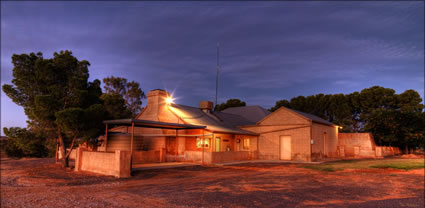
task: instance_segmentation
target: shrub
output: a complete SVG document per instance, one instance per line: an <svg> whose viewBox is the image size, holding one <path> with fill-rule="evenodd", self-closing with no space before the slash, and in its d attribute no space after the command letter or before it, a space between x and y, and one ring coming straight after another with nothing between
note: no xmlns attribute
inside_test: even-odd
<svg viewBox="0 0 425 208"><path fill-rule="evenodd" d="M24 128L14 127L9 128L4 128L4 132L8 139L6 143L5 148L6 154L10 157L44 157L48 155L48 152L45 146L46 138L41 135L36 134Z"/></svg>

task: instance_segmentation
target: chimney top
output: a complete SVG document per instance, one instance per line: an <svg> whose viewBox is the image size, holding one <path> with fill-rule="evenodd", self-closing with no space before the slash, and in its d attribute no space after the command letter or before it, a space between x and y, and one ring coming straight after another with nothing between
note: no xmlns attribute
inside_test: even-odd
<svg viewBox="0 0 425 208"><path fill-rule="evenodd" d="M200 109L204 111L208 111L207 112L212 110L213 108L213 102L211 101L201 101L200 104Z"/></svg>

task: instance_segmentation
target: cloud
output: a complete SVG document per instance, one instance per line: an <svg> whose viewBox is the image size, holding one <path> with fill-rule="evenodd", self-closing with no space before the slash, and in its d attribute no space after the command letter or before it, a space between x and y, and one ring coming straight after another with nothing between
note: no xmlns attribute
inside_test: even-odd
<svg viewBox="0 0 425 208"><path fill-rule="evenodd" d="M319 93L348 92L375 85L385 85L392 88L412 88L419 91L423 89L423 85L398 81L401 76L405 81L412 77L423 77L424 51L424 2L206 2L125 2L2 2L2 82L11 82L11 71L10 58L13 53L25 53L41 51L48 57L55 51L69 49L80 59L87 59L92 64L90 68L91 79L101 79L109 75L120 76L140 82L144 91L159 88L167 88L175 91L180 103L197 106L200 100L215 100L216 44L220 41L220 64L219 101L224 102L226 98L236 97L260 105L269 106L279 99L288 99L292 96Z"/></svg>

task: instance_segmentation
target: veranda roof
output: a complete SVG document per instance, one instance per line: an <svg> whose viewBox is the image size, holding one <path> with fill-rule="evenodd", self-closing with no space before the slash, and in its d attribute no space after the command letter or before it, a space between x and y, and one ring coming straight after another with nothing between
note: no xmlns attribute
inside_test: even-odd
<svg viewBox="0 0 425 208"><path fill-rule="evenodd" d="M120 119L116 120L106 120L102 122L105 124L118 125L127 126L131 126L134 122L134 126L141 127L153 128L170 129L205 129L206 127L207 126L194 125L186 124L182 124L165 122L153 121L149 120L129 119Z"/></svg>

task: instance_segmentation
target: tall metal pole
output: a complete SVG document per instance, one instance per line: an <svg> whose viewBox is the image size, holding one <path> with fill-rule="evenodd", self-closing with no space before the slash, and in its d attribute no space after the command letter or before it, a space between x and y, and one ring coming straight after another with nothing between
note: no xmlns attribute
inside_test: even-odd
<svg viewBox="0 0 425 208"><path fill-rule="evenodd" d="M217 62L216 77L216 94L215 105L218 105L218 82L219 66L219 44L217 41Z"/></svg>
<svg viewBox="0 0 425 208"><path fill-rule="evenodd" d="M134 132L134 122L132 122L131 133L130 149L130 175L132 170L133 164L133 148Z"/></svg>

